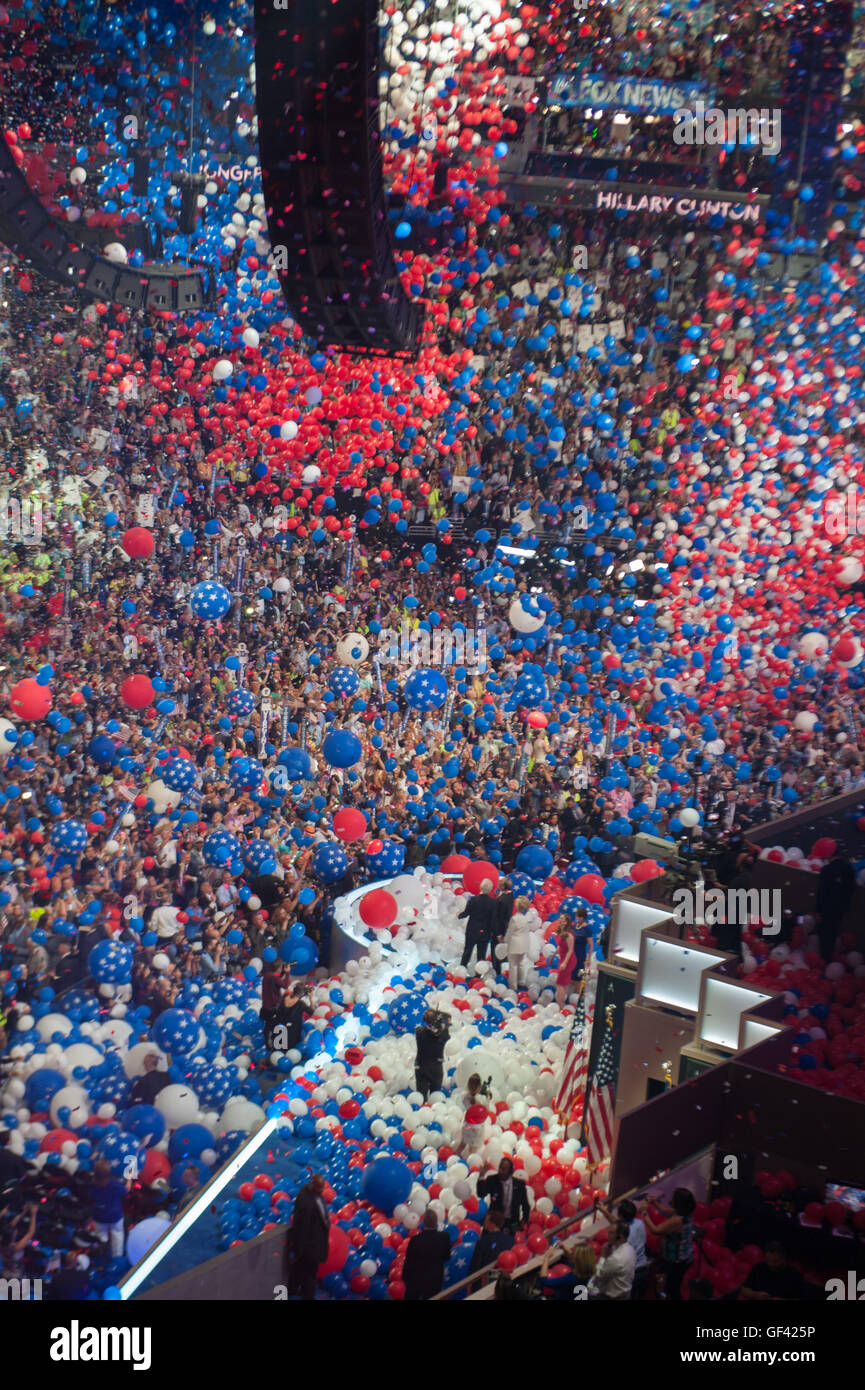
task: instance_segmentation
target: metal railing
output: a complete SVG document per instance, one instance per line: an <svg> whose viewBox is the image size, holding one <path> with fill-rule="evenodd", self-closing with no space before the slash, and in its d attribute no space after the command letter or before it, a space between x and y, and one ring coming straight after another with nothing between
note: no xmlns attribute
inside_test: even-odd
<svg viewBox="0 0 865 1390"><path fill-rule="evenodd" d="M446 1301L462 1290L481 1281L485 1281L500 1272L497 1261L493 1261L437 1294L430 1301ZM591 1206L564 1219L557 1225L544 1233L551 1246L561 1233L579 1225L588 1218L595 1218L598 1214L598 1201ZM535 1256L529 1261L510 1272L511 1278L515 1281L522 1279L541 1268L544 1256ZM633 1197L637 1188L614 1199L618 1202L629 1197Z"/></svg>

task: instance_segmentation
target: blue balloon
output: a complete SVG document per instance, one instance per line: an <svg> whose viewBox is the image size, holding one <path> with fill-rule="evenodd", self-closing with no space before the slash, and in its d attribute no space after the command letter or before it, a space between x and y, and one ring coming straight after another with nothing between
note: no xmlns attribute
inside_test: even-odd
<svg viewBox="0 0 865 1390"><path fill-rule="evenodd" d="M362 745L360 739L351 731L347 729L336 729L326 735L322 744L322 753L325 760L329 765L341 769L346 769L355 765L360 759L362 755Z"/></svg>
<svg viewBox="0 0 865 1390"><path fill-rule="evenodd" d="M448 683L444 674L434 669L420 667L409 675L404 685L404 694L407 704L412 708L422 712L429 712L439 709L445 704L448 693Z"/></svg>
<svg viewBox="0 0 865 1390"><path fill-rule="evenodd" d="M132 948L116 940L103 940L93 947L88 956L88 968L92 976L101 983L115 984L128 982L131 977L133 958Z"/></svg>
<svg viewBox="0 0 865 1390"><path fill-rule="evenodd" d="M190 607L194 615L205 620L213 621L224 617L230 610L232 603L232 596L227 588L215 581L203 581L194 587L190 596Z"/></svg>
<svg viewBox="0 0 865 1390"><path fill-rule="evenodd" d="M523 848L517 856L515 863L518 870L528 875L533 879L544 879L553 871L555 861L552 854L543 845L528 845Z"/></svg>
<svg viewBox="0 0 865 1390"><path fill-rule="evenodd" d="M199 1022L191 1012L185 1009L171 1008L163 1012L157 1017L152 1030L154 1041L164 1050L173 1053L188 1053L196 1048L201 1030Z"/></svg>
<svg viewBox="0 0 865 1390"><path fill-rule="evenodd" d="M415 1178L407 1165L398 1159L386 1156L377 1156L364 1170L361 1182L361 1191L364 1199L387 1214L391 1214L396 1206L406 1201L410 1193Z"/></svg>
<svg viewBox="0 0 865 1390"><path fill-rule="evenodd" d="M146 1142L147 1147L157 1143L164 1137L166 1122L160 1111L153 1106L141 1103L134 1105L124 1112L121 1118L121 1123L124 1130L131 1134L141 1142Z"/></svg>

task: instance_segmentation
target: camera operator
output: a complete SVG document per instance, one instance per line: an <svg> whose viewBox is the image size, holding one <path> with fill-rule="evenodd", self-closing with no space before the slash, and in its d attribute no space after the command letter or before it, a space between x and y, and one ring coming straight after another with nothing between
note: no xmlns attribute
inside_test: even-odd
<svg viewBox="0 0 865 1390"><path fill-rule="evenodd" d="M301 1040L304 1017L312 1013L312 1005L303 983L289 985L273 1014L267 1029L267 1037L268 1047L273 1051L288 1052L298 1047Z"/></svg>
<svg viewBox="0 0 865 1390"><path fill-rule="evenodd" d="M461 1102L465 1115L458 1152L460 1155L479 1151L483 1143L488 1112L487 1107L492 1104L491 1076L484 1081L478 1072L468 1078Z"/></svg>
<svg viewBox="0 0 865 1390"><path fill-rule="evenodd" d="M440 1090L443 1082L443 1056L445 1046L450 1036L448 1015L438 1010L428 1010L423 1016L423 1024L418 1026L415 1031L417 1047L415 1063L416 1088L426 1100L431 1092Z"/></svg>

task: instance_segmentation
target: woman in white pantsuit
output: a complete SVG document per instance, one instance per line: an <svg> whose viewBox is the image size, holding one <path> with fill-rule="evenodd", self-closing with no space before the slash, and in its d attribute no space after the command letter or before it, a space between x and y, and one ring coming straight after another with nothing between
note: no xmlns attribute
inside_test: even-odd
<svg viewBox="0 0 865 1390"><path fill-rule="evenodd" d="M526 914L530 908L529 898L520 895L514 902L514 912L504 938L508 960L508 981L510 988L516 990L520 989L520 971L522 962L529 949L530 943L530 924Z"/></svg>

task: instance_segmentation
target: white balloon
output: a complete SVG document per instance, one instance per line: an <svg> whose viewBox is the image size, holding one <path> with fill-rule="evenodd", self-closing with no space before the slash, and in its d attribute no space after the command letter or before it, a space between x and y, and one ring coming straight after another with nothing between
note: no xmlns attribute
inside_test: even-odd
<svg viewBox="0 0 865 1390"><path fill-rule="evenodd" d="M227 1102L219 1121L220 1128L224 1131L238 1131L248 1133L256 1132L266 1120L265 1112L261 1107L241 1097L235 1097Z"/></svg>
<svg viewBox="0 0 865 1390"><path fill-rule="evenodd" d="M825 655L828 650L828 640L825 634L811 631L805 634L800 641L800 654L809 661L818 655Z"/></svg>
<svg viewBox="0 0 865 1390"><path fill-rule="evenodd" d="M187 1086L179 1084L170 1084L159 1092L154 1102L155 1106L163 1116L169 1128L174 1129L182 1125L197 1122L200 1107L196 1093Z"/></svg>
<svg viewBox="0 0 865 1390"><path fill-rule="evenodd" d="M71 1070L80 1067L88 1068L100 1065L104 1059L101 1051L87 1043L77 1043L66 1048L63 1055L66 1066Z"/></svg>
<svg viewBox="0 0 865 1390"><path fill-rule="evenodd" d="M226 380L233 374L233 366L231 362L225 359L220 359L213 368L212 379L216 382L221 382Z"/></svg>
<svg viewBox="0 0 865 1390"><path fill-rule="evenodd" d="M524 609L519 597L513 599L510 605L508 616L512 627L520 633L531 634L540 630L545 624L545 617L541 615L534 617Z"/></svg>
<svg viewBox="0 0 865 1390"><path fill-rule="evenodd" d="M36 1024L37 1031L44 1042L48 1042L55 1033L61 1033L65 1036L72 1031L72 1021L65 1015L57 1013L45 1014Z"/></svg>
<svg viewBox="0 0 865 1390"><path fill-rule="evenodd" d="M149 783L145 791L147 798L152 801L155 812L161 814L170 809L174 809L179 805L182 794L167 787L161 779L157 778Z"/></svg>
<svg viewBox="0 0 865 1390"><path fill-rule="evenodd" d="M51 1120L55 1126L77 1130L83 1127L90 1114L88 1097L83 1088L75 1084L61 1088L52 1098L50 1109ZM68 1117L61 1120L59 1112L67 1107L69 1111Z"/></svg>
<svg viewBox="0 0 865 1390"><path fill-rule="evenodd" d="M352 665L358 665L364 662L369 655L369 643L365 636L359 633L352 633L338 641L336 649L336 656L341 664Z"/></svg>

